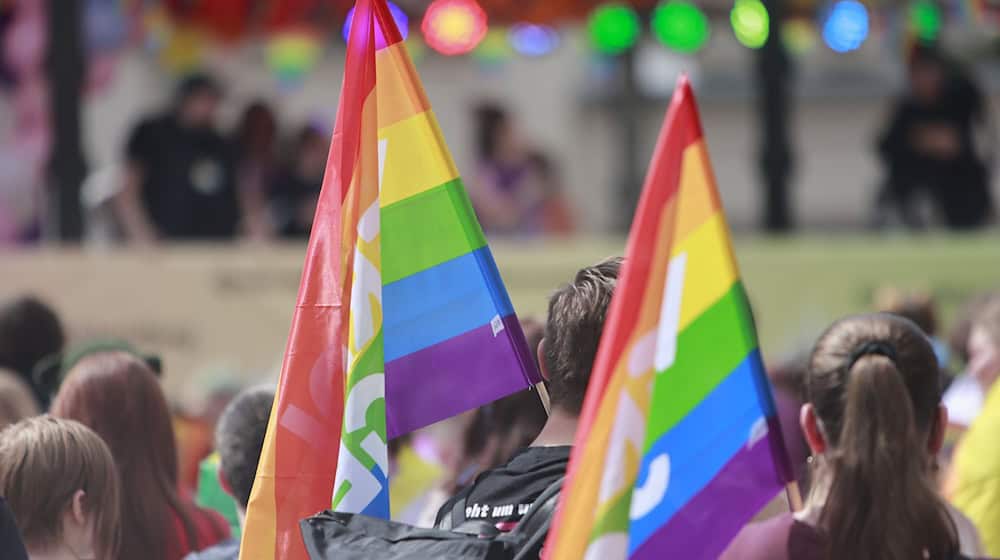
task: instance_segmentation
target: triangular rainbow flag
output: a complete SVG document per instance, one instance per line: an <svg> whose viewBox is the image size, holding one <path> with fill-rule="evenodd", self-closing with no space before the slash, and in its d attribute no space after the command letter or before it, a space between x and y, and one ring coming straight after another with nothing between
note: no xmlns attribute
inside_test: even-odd
<svg viewBox="0 0 1000 560"><path fill-rule="evenodd" d="M556 521L545 548L545 558L559 560L645 558L715 559L743 525L791 481L768 382L763 371L751 314L737 268L690 84L682 77L672 100L631 230L625 260L596 360Z"/></svg>
<svg viewBox="0 0 1000 560"><path fill-rule="evenodd" d="M310 241L278 390L252 495L241 550L241 559L306 559L297 522L332 505L338 510L389 516L387 440L532 386L541 381L496 266L414 68L384 0L358 0L352 22L341 100L326 174Z"/></svg>

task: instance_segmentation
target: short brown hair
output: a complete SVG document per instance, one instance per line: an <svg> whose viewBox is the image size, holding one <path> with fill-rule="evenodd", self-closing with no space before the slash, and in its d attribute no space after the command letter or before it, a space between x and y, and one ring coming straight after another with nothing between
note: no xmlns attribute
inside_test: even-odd
<svg viewBox="0 0 1000 560"><path fill-rule="evenodd" d="M573 413L580 413L603 329L607 312L615 287L622 262L619 256L579 270L571 283L562 287L553 294L549 302L549 316L546 324L543 355L544 365L549 377L549 388L552 405Z"/></svg>
<svg viewBox="0 0 1000 560"><path fill-rule="evenodd" d="M120 535L119 480L110 450L95 432L75 421L42 416L21 421L0 431L0 491L8 502L26 544L30 547L57 542L62 536L62 515L71 504L76 491L81 490L85 493L85 505L94 517L94 546L98 558L113 558L117 554Z"/></svg>

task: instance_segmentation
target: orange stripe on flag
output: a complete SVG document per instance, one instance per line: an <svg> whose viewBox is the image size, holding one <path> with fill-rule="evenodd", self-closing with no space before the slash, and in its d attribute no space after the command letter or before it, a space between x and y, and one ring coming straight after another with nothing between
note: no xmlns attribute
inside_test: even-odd
<svg viewBox="0 0 1000 560"><path fill-rule="evenodd" d="M405 43L397 43L376 52L376 56L379 128L384 128L429 110L430 105L417 74L407 53Z"/></svg>

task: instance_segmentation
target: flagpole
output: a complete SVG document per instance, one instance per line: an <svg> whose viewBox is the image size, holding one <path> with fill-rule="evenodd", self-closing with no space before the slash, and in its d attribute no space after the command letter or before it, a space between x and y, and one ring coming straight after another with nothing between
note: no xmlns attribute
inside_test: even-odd
<svg viewBox="0 0 1000 560"><path fill-rule="evenodd" d="M791 481L785 486L786 495L790 509L794 512L800 512L803 508L803 504L799 486L798 485L797 481Z"/></svg>
<svg viewBox="0 0 1000 560"><path fill-rule="evenodd" d="M550 397L547 389L545 385L544 381L535 384L535 389L537 390L539 398L545 410L547 416L550 415Z"/></svg>

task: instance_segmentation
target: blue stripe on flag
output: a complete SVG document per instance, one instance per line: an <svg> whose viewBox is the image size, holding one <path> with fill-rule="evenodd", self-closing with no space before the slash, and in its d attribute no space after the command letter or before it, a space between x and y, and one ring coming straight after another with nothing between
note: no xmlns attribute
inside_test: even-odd
<svg viewBox="0 0 1000 560"><path fill-rule="evenodd" d="M655 500L660 493L654 488L644 488L650 480L660 476L649 477L652 471L658 471L662 476L664 464L668 465L665 492L654 505L645 508L645 515L631 520L629 544L630 555L658 529L663 526L718 474L730 459L749 442L754 425L775 414L769 395L760 395L761 382L765 379L758 350L753 350L713 391L673 428L654 442L644 455L633 494L633 511L644 500ZM669 369L661 375L671 375ZM663 454L668 457L668 462L662 459ZM650 468L656 462L657 469ZM652 496L641 496L648 492Z"/></svg>
<svg viewBox="0 0 1000 560"><path fill-rule="evenodd" d="M513 309L502 283L494 260L488 248L484 247L389 284L383 286L384 332L384 360L389 362L490 323L493 318L513 314Z"/></svg>

